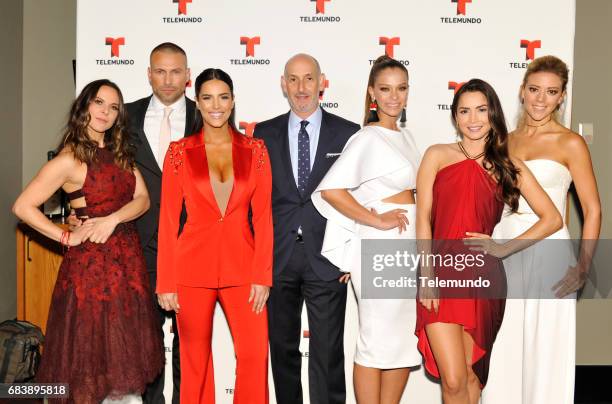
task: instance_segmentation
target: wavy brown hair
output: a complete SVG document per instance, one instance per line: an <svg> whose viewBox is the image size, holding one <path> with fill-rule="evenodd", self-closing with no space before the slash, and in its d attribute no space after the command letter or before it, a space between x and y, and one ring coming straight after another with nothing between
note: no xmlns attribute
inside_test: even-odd
<svg viewBox="0 0 612 404"><path fill-rule="evenodd" d="M372 99L368 90L371 87L373 87L379 74L385 69L396 68L401 70L405 73L407 78L409 78L409 74L407 68L398 61L385 55L382 55L375 60L370 71L366 90L365 105L363 126L367 126L371 122L369 118L369 108L372 103Z"/></svg>
<svg viewBox="0 0 612 404"><path fill-rule="evenodd" d="M57 148L58 154L63 148L68 148L77 160L86 164L90 164L96 161L97 143L89 137L88 128L90 117L88 110L90 105L95 99L100 88L104 86L112 88L117 92L119 100L119 109L117 117L112 127L105 132L104 139L105 147L113 152L114 158L117 165L126 170L134 168L134 157L133 148L129 142L127 116L121 91L116 84L106 79L92 81L86 85L71 106L67 123L60 143Z"/></svg>
<svg viewBox="0 0 612 404"><path fill-rule="evenodd" d="M492 173L498 184L498 195L502 201L508 205L514 213L517 211L520 192L517 185L519 170L513 163L509 156L508 148L507 144L508 140L508 132L502 106L496 93L492 87L485 81L478 79L472 79L459 88L454 97L451 108L453 123L457 126L456 118L459 100L464 93L471 92L480 92L486 97L488 108L488 116L491 128L486 137L485 143L483 165L486 170Z"/></svg>

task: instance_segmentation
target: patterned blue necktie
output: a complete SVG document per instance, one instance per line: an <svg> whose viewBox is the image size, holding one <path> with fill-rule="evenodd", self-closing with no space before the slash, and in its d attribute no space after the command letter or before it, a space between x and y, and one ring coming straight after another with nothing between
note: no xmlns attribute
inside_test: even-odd
<svg viewBox="0 0 612 404"><path fill-rule="evenodd" d="M310 123L304 120L300 122L300 129L298 135L298 190L303 196L307 185L310 172L310 142L308 133L306 130L306 126Z"/></svg>

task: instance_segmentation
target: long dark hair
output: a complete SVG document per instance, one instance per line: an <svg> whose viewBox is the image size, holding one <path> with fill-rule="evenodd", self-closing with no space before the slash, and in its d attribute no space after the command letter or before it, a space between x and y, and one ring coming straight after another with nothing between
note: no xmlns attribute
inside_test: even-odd
<svg viewBox="0 0 612 404"><path fill-rule="evenodd" d="M234 98L234 91L232 79L227 73L220 69L214 68L207 68L198 75L195 82L195 99L197 104L202 86L206 82L212 80L218 80L222 81L228 85L232 98ZM201 112L196 108L193 133L197 133L201 131L204 123ZM235 103L228 120L229 125L234 132L239 132L235 125Z"/></svg>
<svg viewBox="0 0 612 404"><path fill-rule="evenodd" d="M71 106L68 121L65 127L61 141L56 150L58 153L66 147L70 149L78 161L86 164L90 164L95 161L98 144L88 136L88 126L91 118L88 111L90 103L94 101L101 87L106 86L114 89L117 93L119 101L117 117L112 127L105 132L104 138L105 148L112 151L117 165L124 169L134 169L133 149L129 142L127 115L122 94L118 86L109 80L105 79L99 79L91 82L84 87Z"/></svg>
<svg viewBox="0 0 612 404"><path fill-rule="evenodd" d="M508 146L508 132L502 107L498 97L494 89L485 81L478 79L471 79L460 88L455 94L451 107L453 123L457 126L456 118L458 105L460 99L463 94L469 92L480 92L486 97L488 106L488 117L491 127L489 132L486 137L485 143L483 165L486 170L492 173L494 177L497 181L501 200L509 206L513 212L517 212L520 192L517 186L519 170L515 166L509 157Z"/></svg>
<svg viewBox="0 0 612 404"><path fill-rule="evenodd" d="M406 67L398 61L385 55L382 55L375 60L370 71L366 92L363 126L365 126L372 122L376 122L378 119L371 119L369 111L370 106L373 102L369 92L369 87L373 87L378 76L383 70L391 68L397 68L401 70L406 74L407 78L410 76Z"/></svg>

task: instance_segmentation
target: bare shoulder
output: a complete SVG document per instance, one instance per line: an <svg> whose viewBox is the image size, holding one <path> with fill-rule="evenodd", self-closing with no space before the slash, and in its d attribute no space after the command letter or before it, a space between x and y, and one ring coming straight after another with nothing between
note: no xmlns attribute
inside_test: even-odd
<svg viewBox="0 0 612 404"><path fill-rule="evenodd" d="M586 148L586 143L583 137L577 133L567 128L563 128L563 130L559 134L558 140L560 145L565 149L566 148L572 150Z"/></svg>
<svg viewBox="0 0 612 404"><path fill-rule="evenodd" d="M456 154L455 144L436 144L429 147L425 152L423 157L422 162L434 167L441 167L445 165L449 161L454 159Z"/></svg>
<svg viewBox="0 0 612 404"><path fill-rule="evenodd" d="M516 141L517 137L519 136L517 131L516 129L511 132L508 133L507 140L509 144L510 144L515 141Z"/></svg>
<svg viewBox="0 0 612 404"><path fill-rule="evenodd" d="M443 157L448 155L452 153L453 149L452 146L455 144L435 144L428 147L424 155L428 155L432 157L431 158Z"/></svg>
<svg viewBox="0 0 612 404"><path fill-rule="evenodd" d="M514 166L519 170L519 174L525 170L529 170L524 162L524 161L512 155L509 156L509 157Z"/></svg>
<svg viewBox="0 0 612 404"><path fill-rule="evenodd" d="M64 147L57 155L54 159L48 162L61 169L75 169L81 167L83 163L76 159L74 153L70 147Z"/></svg>
<svg viewBox="0 0 612 404"><path fill-rule="evenodd" d="M427 149L426 154L430 154L431 158L435 158L441 160L447 160L455 158L458 153L460 152L455 142L448 144L436 144L431 146Z"/></svg>

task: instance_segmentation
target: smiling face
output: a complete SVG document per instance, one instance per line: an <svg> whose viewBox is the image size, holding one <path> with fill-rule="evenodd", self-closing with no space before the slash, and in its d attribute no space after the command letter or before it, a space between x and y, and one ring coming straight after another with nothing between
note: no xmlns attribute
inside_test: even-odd
<svg viewBox="0 0 612 404"><path fill-rule="evenodd" d="M108 86L101 86L98 91L95 98L89 103L88 110L89 117L88 130L92 138L96 138L103 134L115 124L119 111L119 96L116 90Z"/></svg>
<svg viewBox="0 0 612 404"><path fill-rule="evenodd" d="M228 125L228 121L231 115L234 104L234 97L228 84L221 80L213 79L205 82L201 85L197 98L197 107L201 114L205 125L216 128L220 128Z"/></svg>
<svg viewBox="0 0 612 404"><path fill-rule="evenodd" d="M318 65L312 57L300 54L295 56L288 61L286 65L284 74L281 79L281 84L283 91L286 95L289 103L293 112L301 118L304 119L311 115L317 108L319 104L319 93L323 89L325 78L324 74L320 73Z"/></svg>
<svg viewBox="0 0 612 404"><path fill-rule="evenodd" d="M562 102L565 94L562 90L562 80L557 74L550 72L537 72L529 75L524 86L521 90L521 97L523 100L523 106L530 120L536 122L541 121L546 119L558 109Z"/></svg>
<svg viewBox="0 0 612 404"><path fill-rule="evenodd" d="M373 86L368 88L371 99L376 100L378 107L377 111L380 119L383 120L388 119L397 120L401 114L406 105L408 93L408 78L406 73L402 70L398 68L386 68L379 73L376 78Z"/></svg>
<svg viewBox="0 0 612 404"><path fill-rule="evenodd" d="M187 61L185 55L178 52L163 50L152 53L150 60L150 66L148 69L148 79L154 93L164 105L168 106L174 103L184 94L186 85L190 78L190 71L187 67Z"/></svg>
<svg viewBox="0 0 612 404"><path fill-rule="evenodd" d="M489 117L489 108L486 96L479 90L474 92L466 92L462 94L458 101L457 112L455 118L457 125L459 131L463 137L472 140L478 140L486 137L491 129Z"/></svg>

